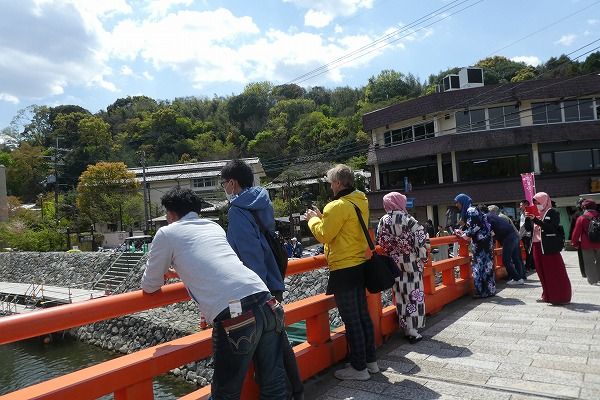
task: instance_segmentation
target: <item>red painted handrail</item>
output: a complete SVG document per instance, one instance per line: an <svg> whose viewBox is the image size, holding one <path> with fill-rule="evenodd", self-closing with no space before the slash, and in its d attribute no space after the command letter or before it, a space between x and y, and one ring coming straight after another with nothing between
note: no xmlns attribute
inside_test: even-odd
<svg viewBox="0 0 600 400"><path fill-rule="evenodd" d="M1 396L0 400L25 399L63 399L67 398L90 399L114 392L116 400L135 399L153 399L152 378L184 364L209 357L211 353L211 330L206 330L102 363ZM7 343L137 312L190 299L181 282L164 286L157 293L145 294L140 291L126 293L31 313L0 318L0 344ZM286 325L305 320L307 329L307 341L294 348L303 380L345 358L346 346L343 326L330 332L328 311L336 306L333 297L321 294L285 305ZM432 263L430 256L424 273L427 313L437 313L443 306L468 293L472 284L468 246L461 240L460 255L454 258ZM381 295L368 295L369 309L373 320L378 344L397 329L397 318L394 306L382 307ZM288 275L326 267L326 259L322 255L289 261ZM205 387L181 398L186 400L207 398L211 387ZM458 242L454 236L431 239L432 247ZM247 399L256 397L256 387L247 379L243 397ZM442 285L435 285L436 273L442 273ZM505 273L502 266L497 264L497 275ZM455 267L460 267L460 277L455 276Z"/></svg>

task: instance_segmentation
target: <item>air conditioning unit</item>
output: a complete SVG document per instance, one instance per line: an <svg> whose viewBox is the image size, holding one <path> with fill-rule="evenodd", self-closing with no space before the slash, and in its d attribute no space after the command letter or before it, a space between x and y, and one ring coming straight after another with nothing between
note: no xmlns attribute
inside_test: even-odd
<svg viewBox="0 0 600 400"><path fill-rule="evenodd" d="M459 71L460 89L479 87L484 86L484 82L483 69L479 68L467 67L468 68L463 68Z"/></svg>
<svg viewBox="0 0 600 400"><path fill-rule="evenodd" d="M449 74L444 77L442 81L442 87L444 92L446 91L457 90L461 88L459 75L453 74Z"/></svg>

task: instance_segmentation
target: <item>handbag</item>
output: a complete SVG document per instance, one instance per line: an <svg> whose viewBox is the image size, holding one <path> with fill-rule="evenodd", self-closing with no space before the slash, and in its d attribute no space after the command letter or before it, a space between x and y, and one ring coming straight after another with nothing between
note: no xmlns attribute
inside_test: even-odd
<svg viewBox="0 0 600 400"><path fill-rule="evenodd" d="M362 214L359 208L353 203L356 212L360 223L372 253L371 259L367 261L364 266L364 270L365 286L370 293L374 294L390 288L395 284L395 278L399 276L399 270L394 260L388 256L378 254L375 250L375 246L368 232L362 217Z"/></svg>

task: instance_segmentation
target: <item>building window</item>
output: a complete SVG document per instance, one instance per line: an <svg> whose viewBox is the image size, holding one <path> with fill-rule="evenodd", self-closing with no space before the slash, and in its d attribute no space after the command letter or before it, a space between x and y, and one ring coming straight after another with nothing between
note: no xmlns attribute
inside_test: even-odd
<svg viewBox="0 0 600 400"><path fill-rule="evenodd" d="M452 163L450 162L445 162L442 164L443 182L446 183L452 183L453 181Z"/></svg>
<svg viewBox="0 0 600 400"><path fill-rule="evenodd" d="M432 121L430 122L414 126L414 139L415 141L434 137L434 124Z"/></svg>
<svg viewBox="0 0 600 400"><path fill-rule="evenodd" d="M600 169L600 149L592 149L594 164L594 168L596 169Z"/></svg>
<svg viewBox="0 0 600 400"><path fill-rule="evenodd" d="M590 120L594 120L594 104L592 99L581 99L579 100L569 100L563 102L563 107L565 118L565 122L583 121Z"/></svg>
<svg viewBox="0 0 600 400"><path fill-rule="evenodd" d="M193 179L192 185L193 189L200 189L213 188L217 186L217 178L215 177L211 177L207 178L197 178Z"/></svg>
<svg viewBox="0 0 600 400"><path fill-rule="evenodd" d="M545 102L543 103L532 103L532 108L533 124L544 124L562 122L561 103L559 102Z"/></svg>
<svg viewBox="0 0 600 400"><path fill-rule="evenodd" d="M456 128L457 132L464 132L486 130L486 122L485 109L477 109L479 110L459 111L455 113L456 124Z"/></svg>
<svg viewBox="0 0 600 400"><path fill-rule="evenodd" d="M433 121L432 121L412 126L405 127L390 131L384 132L384 145L387 146L394 144L401 144L434 137L435 136L434 129L434 125Z"/></svg>
<svg viewBox="0 0 600 400"><path fill-rule="evenodd" d="M460 132L469 132L470 130L470 115L469 111L459 111L455 113L456 129L457 133Z"/></svg>
<svg viewBox="0 0 600 400"><path fill-rule="evenodd" d="M431 165L419 166L387 171L380 172L381 189L395 189L404 190L404 182L406 177L411 186L415 187L434 184L438 184L437 164L429 164Z"/></svg>
<svg viewBox="0 0 600 400"><path fill-rule="evenodd" d="M542 172L565 172L584 171L599 167L600 165L596 163L598 149L586 149L584 150L574 150L543 153L541 154Z"/></svg>
<svg viewBox="0 0 600 400"><path fill-rule="evenodd" d="M513 177L517 177L520 173L531 170L529 155L525 154L521 154L512 156L492 158L459 161L459 175L461 181L472 181L501 178Z"/></svg>
<svg viewBox="0 0 600 400"><path fill-rule="evenodd" d="M515 104L510 106L503 106L490 108L488 109L489 121L489 129L499 129L503 128L510 127L520 126L520 121L519 108Z"/></svg>

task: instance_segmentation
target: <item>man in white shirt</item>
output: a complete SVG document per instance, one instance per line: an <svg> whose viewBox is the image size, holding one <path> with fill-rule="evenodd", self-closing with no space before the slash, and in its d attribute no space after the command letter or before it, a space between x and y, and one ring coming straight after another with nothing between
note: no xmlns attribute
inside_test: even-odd
<svg viewBox="0 0 600 400"><path fill-rule="evenodd" d="M144 292L151 293L159 291L164 282L164 276L176 272L184 283L192 299L197 303L200 310L213 325L213 348L214 370L211 393L212 399L239 399L244 377L250 362L254 359L256 375L263 399L286 399L285 374L281 349L282 334L284 325L282 306L271 296L267 287L255 273L243 265L228 243L224 230L216 223L198 217L197 212L200 208L201 200L193 191L177 187L168 191L160 200L166 209L168 226L160 228L153 240L141 285Z"/></svg>

